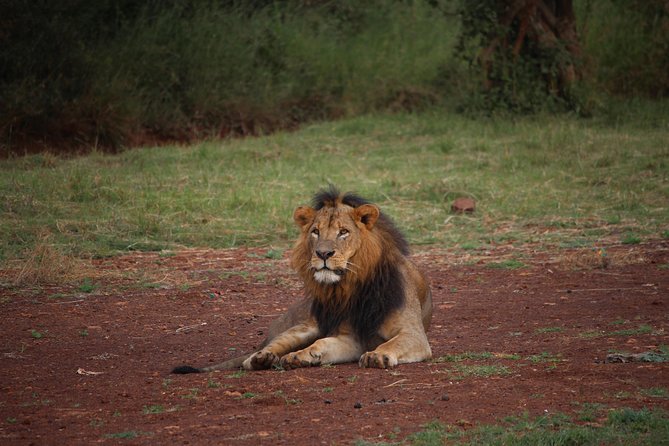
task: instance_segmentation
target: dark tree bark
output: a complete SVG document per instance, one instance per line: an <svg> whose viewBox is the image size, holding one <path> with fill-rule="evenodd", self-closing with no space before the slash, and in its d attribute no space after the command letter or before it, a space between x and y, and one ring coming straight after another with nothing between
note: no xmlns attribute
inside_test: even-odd
<svg viewBox="0 0 669 446"><path fill-rule="evenodd" d="M547 86L551 93L560 96L564 95L572 84L580 77L578 62L581 57L581 48L576 27L576 20L572 0L496 0L497 13L497 31L490 36L487 46L482 49L479 55L479 61L484 71L484 89L491 89L496 81L491 74L497 61L496 55L500 51L509 51L514 61L523 56L531 44L541 51L551 51L555 54L566 53L568 57L562 57L556 62L558 74L546 76Z"/></svg>

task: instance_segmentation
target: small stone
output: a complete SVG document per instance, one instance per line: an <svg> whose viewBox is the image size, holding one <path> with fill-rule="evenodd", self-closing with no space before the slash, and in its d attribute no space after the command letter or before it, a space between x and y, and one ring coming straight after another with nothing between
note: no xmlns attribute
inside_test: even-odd
<svg viewBox="0 0 669 446"><path fill-rule="evenodd" d="M448 394L444 394L441 396L441 400L444 401L448 401L450 398Z"/></svg>
<svg viewBox="0 0 669 446"><path fill-rule="evenodd" d="M331 400L327 399L323 401L325 402L323 403L327 404L331 404L332 402Z"/></svg>
<svg viewBox="0 0 669 446"><path fill-rule="evenodd" d="M456 198L451 207L451 211L455 213L474 213L476 205L474 199L464 197Z"/></svg>
<svg viewBox="0 0 669 446"><path fill-rule="evenodd" d="M358 409L362 408L362 404L361 402L357 402L354 404L354 408L357 409Z"/></svg>

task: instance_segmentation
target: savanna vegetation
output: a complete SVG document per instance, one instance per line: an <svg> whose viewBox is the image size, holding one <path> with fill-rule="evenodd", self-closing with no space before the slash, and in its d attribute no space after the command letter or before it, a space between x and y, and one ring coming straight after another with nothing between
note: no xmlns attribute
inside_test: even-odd
<svg viewBox="0 0 669 446"><path fill-rule="evenodd" d="M608 237L627 242L667 236L669 105L665 98L668 91L669 15L664 2L603 0L546 2L460 1L214 2L136 2L112 0L91 3L74 0L66 2L3 2L3 23L0 84L3 150L48 148L39 155L1 161L0 259L34 256L35 247L49 246L67 255L96 256L136 249L151 250L190 246L285 245L293 236L291 209L329 181L369 196L398 218L414 244L446 244L467 249L505 242L590 246ZM572 18L579 40L577 49L561 46L555 17ZM458 195L477 199L480 211L474 215L452 216L449 203ZM102 149L125 147L147 139L164 145L110 156ZM87 157L69 158L58 155L58 148L93 151ZM191 148L163 144L193 137L205 138ZM275 133L251 139L217 138L233 134L264 134ZM284 133L278 130L320 120L300 131Z"/></svg>
<svg viewBox="0 0 669 446"><path fill-rule="evenodd" d="M110 149L161 142L265 133L294 127L308 121L355 116L380 111L415 111L433 108L457 110L478 115L569 110L585 117L606 109L609 96L664 98L669 91L669 11L663 0L541 0L461 0L287 1L258 0L250 2L198 0L137 2L122 0L48 2L9 0L0 4L0 146L4 154L48 150L53 152Z"/></svg>
<svg viewBox="0 0 669 446"><path fill-rule="evenodd" d="M133 1L129 0L6 0L0 3L0 290L13 292L0 303L33 306L77 293L75 304L105 285L105 292L96 294L108 307L121 288L98 279L94 259L137 251L159 251L167 259L183 248L264 247L244 255L262 257L272 269L296 236L291 212L328 182L370 198L398 222L413 246L444 247L461 258L502 246L509 251L549 252L553 258L575 250L594 268L606 268L619 245L665 246L669 233L669 4L664 0L252 0ZM665 444L668 430L667 412L657 409L605 408L591 404L576 414L527 415L466 429L434 421L399 444ZM490 352L439 356L434 363L449 362L449 379L508 377L510 368L487 363ZM634 326L585 330L577 336L587 340L639 335L662 337L665 329L638 321L621 306L620 324L633 319ZM528 356L509 353L505 360L555 365L562 361L560 349ZM502 273L527 267L525 258L513 256L483 266ZM144 271L123 272L124 279L147 291L160 284ZM463 214L450 211L457 197L474 198L477 211ZM142 416L172 412L173 406L141 401ZM77 340L93 339L99 324L92 319L76 331ZM24 333L32 341L59 339L37 325ZM203 284L189 296L186 281L170 297L202 300ZM566 329L552 320L533 328L534 334L559 333ZM105 438L136 438L143 431L109 428ZM31 357L8 341L7 361ZM637 390L641 393L666 400L665 386ZM222 281L254 272L232 270L216 276ZM10 413L4 426L25 426L19 414ZM50 295L43 290L54 284L66 289ZM198 387L186 395L173 398L196 399ZM70 320L80 324L81 313L71 311ZM238 398L251 400L256 394L244 391ZM208 302L225 302L209 291ZM666 363L666 342L659 348ZM285 396L285 404L302 402ZM648 283L651 292L662 285ZM20 309L20 318L33 311Z"/></svg>

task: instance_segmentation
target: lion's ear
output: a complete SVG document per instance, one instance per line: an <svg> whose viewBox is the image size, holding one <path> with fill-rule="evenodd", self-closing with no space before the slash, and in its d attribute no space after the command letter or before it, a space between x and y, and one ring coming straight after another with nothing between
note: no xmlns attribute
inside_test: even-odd
<svg viewBox="0 0 669 446"><path fill-rule="evenodd" d="M306 206L301 206L296 209L293 216L295 223L302 228L309 225L313 222L316 212L313 208Z"/></svg>
<svg viewBox="0 0 669 446"><path fill-rule="evenodd" d="M380 210L376 205L370 204L365 204L355 208L354 213L356 220L359 221L366 226L367 229L372 229L378 218L380 214Z"/></svg>

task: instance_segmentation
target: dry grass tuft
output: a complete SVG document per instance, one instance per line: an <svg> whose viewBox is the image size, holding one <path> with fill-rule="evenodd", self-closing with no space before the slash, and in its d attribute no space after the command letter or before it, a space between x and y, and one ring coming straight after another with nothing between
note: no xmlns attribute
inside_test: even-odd
<svg viewBox="0 0 669 446"><path fill-rule="evenodd" d="M556 263L565 269L574 270L581 270L604 269L614 266L618 267L628 265L645 263L647 260L642 253L635 249L623 250L608 250L604 248L598 248L596 249L585 249L570 251L558 257Z"/></svg>
<svg viewBox="0 0 669 446"><path fill-rule="evenodd" d="M13 283L18 286L32 284L60 283L76 281L97 276L96 270L88 261L64 255L55 248L51 242L51 235L43 232L40 236L38 241L30 251L26 253L25 259L18 261L17 266L11 269L10 274Z"/></svg>

